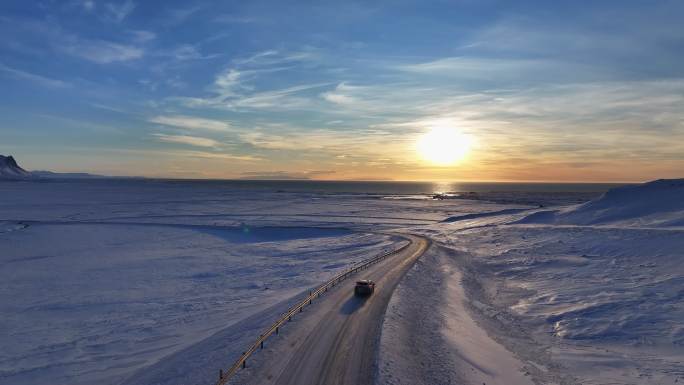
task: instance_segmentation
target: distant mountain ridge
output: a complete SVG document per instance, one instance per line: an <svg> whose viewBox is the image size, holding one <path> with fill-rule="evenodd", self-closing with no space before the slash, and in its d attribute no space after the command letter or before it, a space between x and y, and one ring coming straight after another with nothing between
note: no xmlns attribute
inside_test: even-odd
<svg viewBox="0 0 684 385"><path fill-rule="evenodd" d="M79 178L108 178L105 176L84 173L57 173L49 171L28 171L19 166L14 157L10 155L8 156L0 155L0 180L14 180L37 179L52 179L66 178L70 179Z"/></svg>
<svg viewBox="0 0 684 385"><path fill-rule="evenodd" d="M6 156L0 155L0 178L9 179L18 179L29 178L31 177L31 173L25 170L18 165L15 159L11 156Z"/></svg>

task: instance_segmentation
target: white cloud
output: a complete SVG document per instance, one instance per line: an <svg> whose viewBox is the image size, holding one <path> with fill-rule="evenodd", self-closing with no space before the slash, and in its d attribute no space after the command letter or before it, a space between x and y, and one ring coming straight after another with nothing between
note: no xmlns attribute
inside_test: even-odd
<svg viewBox="0 0 684 385"><path fill-rule="evenodd" d="M81 3L81 5L83 8L85 10L89 12L95 9L95 2L91 0L86 0Z"/></svg>
<svg viewBox="0 0 684 385"><path fill-rule="evenodd" d="M214 82L215 90L220 98L226 98L230 97L235 96L240 85L240 81L241 73L234 69L229 69L217 75Z"/></svg>
<svg viewBox="0 0 684 385"><path fill-rule="evenodd" d="M8 19L3 19L1 23L6 23L8 29L15 30L17 34L26 34L32 39L40 40L55 51L67 54L101 64L134 60L143 57L145 53L144 49L137 44L131 44L127 42L119 42L97 39L88 39L67 31L54 21L32 21ZM153 34L149 32L133 33L132 43L141 43L140 39L150 39ZM44 46L40 46L44 51Z"/></svg>
<svg viewBox="0 0 684 385"><path fill-rule="evenodd" d="M144 54L144 50L138 47L131 46L107 41L97 40L72 39L68 42L58 47L59 49L72 55L86 59L97 63L104 64L115 62L135 60L141 58Z"/></svg>
<svg viewBox="0 0 684 385"><path fill-rule="evenodd" d="M196 46L189 44L184 44L179 46L169 53L169 56L173 57L177 60L199 60L210 59L215 58L221 56L218 54L210 54L206 55L201 53Z"/></svg>
<svg viewBox="0 0 684 385"><path fill-rule="evenodd" d="M317 55L311 50L306 51L282 52L275 50L266 50L241 59L235 59L233 62L240 67L249 66L253 68L261 68L282 65L306 62L311 61L317 58Z"/></svg>
<svg viewBox="0 0 684 385"><path fill-rule="evenodd" d="M241 16L232 14L224 14L218 16L213 19L213 21L218 23L235 24L254 23L257 19L250 17Z"/></svg>
<svg viewBox="0 0 684 385"><path fill-rule="evenodd" d="M354 154L366 157L374 157L380 154L389 152L401 156L401 151L399 147L403 148L407 140L405 136L396 135L388 131L373 130L371 129L340 132L342 131L318 129L305 132L282 126L279 133L273 133L263 128L259 128L259 131L252 131L240 134L240 139L256 148L277 151L291 151L309 154L317 153L332 156Z"/></svg>
<svg viewBox="0 0 684 385"><path fill-rule="evenodd" d="M351 106L359 103L359 101L348 93L351 91L361 88L350 86L343 82L338 85L335 90L326 92L321 94L321 97L327 101L337 104Z"/></svg>
<svg viewBox="0 0 684 385"><path fill-rule="evenodd" d="M151 134L159 140L164 142L184 144L201 147L217 147L220 143L210 138L197 137L193 136L181 135L169 135L158 133L154 134Z"/></svg>
<svg viewBox="0 0 684 385"><path fill-rule="evenodd" d="M308 180L312 178L335 174L335 171L329 170L313 170L311 171L296 172L284 171L255 171L243 172L241 173L242 179L261 180Z"/></svg>
<svg viewBox="0 0 684 385"><path fill-rule="evenodd" d="M563 63L558 63L548 60L526 59L510 59L494 58L472 57L448 57L431 61L413 64L398 65L395 68L399 70L418 74L431 75L435 75L443 77L469 79L495 79L500 80L519 77L523 74L535 74L539 75L540 70L546 72L559 70L561 71L566 70L568 66Z"/></svg>
<svg viewBox="0 0 684 385"><path fill-rule="evenodd" d="M134 40L139 43L145 43L155 39L157 35L153 32L145 30L134 30L129 32L133 35Z"/></svg>
<svg viewBox="0 0 684 385"><path fill-rule="evenodd" d="M192 16L201 10L203 6L193 5L186 8L175 8L167 11L162 21L169 26L174 26L182 24L192 17Z"/></svg>
<svg viewBox="0 0 684 385"><path fill-rule="evenodd" d="M263 159L255 156L249 155L238 155L222 153L207 152L201 151L176 151L172 153L175 156L182 156L199 158L206 159L219 159L250 162L262 161Z"/></svg>
<svg viewBox="0 0 684 385"><path fill-rule="evenodd" d="M241 59L233 59L232 66L216 74L214 81L207 89L209 95L202 97L177 97L169 98L192 108L205 107L232 110L246 110L250 109L279 110L310 108L316 104L317 98L307 91L333 84L329 82L302 84L276 89L260 89L255 85L261 76L298 68L299 63L312 61L316 56L312 49L293 52L282 52L274 50L266 50ZM191 49L184 49L181 53L183 57L192 58L200 57L199 52L195 52Z"/></svg>
<svg viewBox="0 0 684 385"><path fill-rule="evenodd" d="M57 88L61 88L70 86L70 84L61 80L46 77L32 73L10 67L0 63L0 71L5 73L15 78L24 79L43 86Z"/></svg>
<svg viewBox="0 0 684 385"><path fill-rule="evenodd" d="M131 0L125 0L127 1L118 4L112 3L106 3L104 6L106 13L105 17L114 21L118 23L122 21L136 8L136 4Z"/></svg>
<svg viewBox="0 0 684 385"><path fill-rule="evenodd" d="M279 89L258 92L252 91L253 87L244 83L247 77L254 76L256 71L242 71L230 68L218 74L210 90L215 95L202 98L192 97L177 97L172 99L182 103L188 107L208 107L232 110L249 109L265 109L278 110L310 107L313 102L312 98L300 95L307 91L329 85L331 83L318 83L298 85Z"/></svg>
<svg viewBox="0 0 684 385"><path fill-rule="evenodd" d="M174 115L170 116L159 116L149 119L149 122L170 126L178 127L192 130L201 129L212 131L231 131L231 127L229 123L225 121L216 120L196 117L179 115Z"/></svg>
<svg viewBox="0 0 684 385"><path fill-rule="evenodd" d="M282 89L259 92L237 98L233 100L228 100L225 105L229 107L260 109L279 109L302 108L310 105L310 98L299 97L295 95L301 92L322 87L331 83L317 83L313 84L298 85Z"/></svg>

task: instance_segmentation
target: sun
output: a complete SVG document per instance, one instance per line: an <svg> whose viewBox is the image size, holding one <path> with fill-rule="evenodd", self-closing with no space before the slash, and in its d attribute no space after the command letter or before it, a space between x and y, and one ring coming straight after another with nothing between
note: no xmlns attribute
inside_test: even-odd
<svg viewBox="0 0 684 385"><path fill-rule="evenodd" d="M427 132L420 136L416 144L417 150L421 158L430 163L442 166L446 166L453 165L461 161L466 157L470 150L472 145L472 140L469 136L462 133L455 128L450 126L434 126Z"/></svg>

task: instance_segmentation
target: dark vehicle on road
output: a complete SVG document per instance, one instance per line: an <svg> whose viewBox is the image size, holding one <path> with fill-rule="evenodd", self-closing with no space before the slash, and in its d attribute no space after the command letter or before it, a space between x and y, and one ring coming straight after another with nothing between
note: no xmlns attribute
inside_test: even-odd
<svg viewBox="0 0 684 385"><path fill-rule="evenodd" d="M358 282L357 280L354 290L354 294L357 296L370 295L374 293L375 286L375 282L374 282L370 280L359 280Z"/></svg>

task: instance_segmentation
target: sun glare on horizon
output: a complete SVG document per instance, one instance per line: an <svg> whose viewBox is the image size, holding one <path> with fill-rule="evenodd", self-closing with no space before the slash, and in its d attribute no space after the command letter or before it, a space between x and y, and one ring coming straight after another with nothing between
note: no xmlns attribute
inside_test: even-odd
<svg viewBox="0 0 684 385"><path fill-rule="evenodd" d="M464 134L457 129L451 126L434 126L427 132L420 136L416 144L418 154L424 160L432 164L442 166L449 166L454 165L464 160L470 151L473 143L472 138Z"/></svg>

